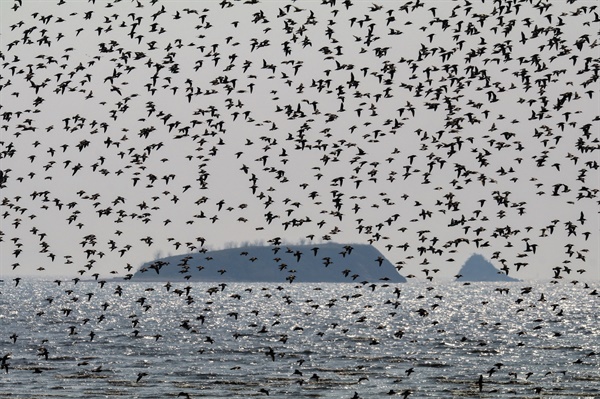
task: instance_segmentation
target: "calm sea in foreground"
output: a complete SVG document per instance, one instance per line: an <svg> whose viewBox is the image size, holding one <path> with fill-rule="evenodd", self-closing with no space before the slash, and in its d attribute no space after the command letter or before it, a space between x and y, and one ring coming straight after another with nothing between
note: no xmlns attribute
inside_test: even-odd
<svg viewBox="0 0 600 399"><path fill-rule="evenodd" d="M462 283L352 284L284 284L228 283L225 287L214 283L173 283L168 292L163 283L107 282L102 289L97 282L43 282L22 280L18 286L8 279L0 285L0 357L6 356L8 371L0 370L0 398L111 398L226 397L236 398L263 397L277 398L378 398L382 397L437 398L466 397L505 398L600 398L600 297L592 294L599 284L541 283ZM479 375L483 375L482 392L478 386ZM496 288L509 288L507 293Z"/></svg>

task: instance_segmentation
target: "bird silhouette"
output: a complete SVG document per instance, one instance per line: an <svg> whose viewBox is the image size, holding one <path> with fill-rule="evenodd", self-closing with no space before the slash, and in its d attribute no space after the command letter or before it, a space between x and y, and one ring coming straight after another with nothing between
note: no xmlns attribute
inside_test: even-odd
<svg viewBox="0 0 600 399"><path fill-rule="evenodd" d="M438 285L439 279L453 275L470 290L468 272L455 270L459 260L479 251L497 265L500 277L546 278L585 294L586 302L598 297L597 289L580 280L592 279L591 268L597 253L593 215L598 207L598 138L594 135L597 71L595 27L599 20L596 7L568 0L565 4L498 2L431 4L419 0L396 5L327 0L317 4L284 4L269 8L257 1L228 1L181 9L164 1L88 3L85 9L68 7L63 0L32 9L19 0L6 7L1 87L8 100L2 103L0 187L2 191L2 274L14 282L2 289L26 299L38 298L31 286L37 280L62 276L31 310L41 324L54 318L69 342L94 349L111 342L112 324L126 318L125 340L171 344L183 349L188 339L202 342L197 357L223 349L224 335L265 348L266 360L289 359L309 334L328 346L357 335L357 328L374 329L365 339L373 350L414 333L406 326L383 338L379 333L398 323L389 320L373 323L368 310L383 304L389 317L415 317L441 335L452 328L441 316L450 295ZM484 309L503 303L514 317L525 317L545 309L561 321L571 313L551 289L490 287L492 295L477 303ZM348 291L324 301L316 289L312 298L300 298L295 283L315 283L328 279L348 283ZM250 313L243 306L259 296L311 323L290 326L286 317L267 315L267 304ZM31 358L23 346L40 347L27 328L8 333L20 371L22 357ZM234 282L241 272L282 286L244 291ZM192 313L170 320L158 315L167 298ZM352 318L323 326L312 325L344 306ZM499 362L473 371L482 392L483 375L498 378ZM299 390L327 380L314 373L309 379L298 379ZM523 334L541 334L546 326L538 317L531 329L522 327ZM409 397L418 386L389 389L388 394ZM459 345L487 347L490 341L464 338ZM502 328L486 316L477 331ZM414 303L406 297L413 286L425 282ZM401 270L411 280L409 289L397 288ZM360 258L366 244L382 252ZM33 360L48 360L47 343ZM231 335L214 332L218 324L232 328ZM549 334L558 342L565 333L557 328ZM227 246L235 247L235 257L223 258ZM268 395L276 388L267 384L257 392ZM8 373L10 355L3 356L2 367ZM148 285L142 293L130 282ZM47 368L31 365L36 375ZM149 375L140 371L136 382Z"/></svg>

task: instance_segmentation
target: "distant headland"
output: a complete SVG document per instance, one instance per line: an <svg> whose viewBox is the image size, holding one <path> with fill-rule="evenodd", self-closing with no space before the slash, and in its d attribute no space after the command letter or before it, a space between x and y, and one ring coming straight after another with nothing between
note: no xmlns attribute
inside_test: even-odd
<svg viewBox="0 0 600 399"><path fill-rule="evenodd" d="M403 283L407 280L400 275L392 263L387 260L374 246L363 244L324 243L313 245L258 245L171 256L157 259L143 264L137 272L131 277L131 281L196 281L219 282L316 282L341 283L369 281L370 282L383 281L391 283Z"/></svg>

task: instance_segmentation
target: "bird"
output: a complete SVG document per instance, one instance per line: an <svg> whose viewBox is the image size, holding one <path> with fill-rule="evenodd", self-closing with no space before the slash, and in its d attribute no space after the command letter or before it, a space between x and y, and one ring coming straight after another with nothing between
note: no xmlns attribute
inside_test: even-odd
<svg viewBox="0 0 600 399"><path fill-rule="evenodd" d="M432 279L455 275L465 293L479 286L455 265L475 250L489 256L503 276L548 278L570 293L558 302L553 287L490 287L496 294L475 302L483 311L501 305L518 319L551 309L555 318L569 319L568 302L578 298L578 310L598 298L596 287L568 278L575 269L580 280L588 280L598 232L590 215L597 211L598 138L594 136L596 67L594 28L599 20L596 8L585 4L515 3L452 3L427 6L420 0L394 5L327 0L319 4L285 4L270 8L255 0L175 7L167 2L89 2L84 10L69 8L63 0L30 10L17 0L3 14L6 24L0 87L11 100L2 103L0 144L2 203L3 273L14 281L2 290L33 303L28 308L11 301L12 311L49 325L44 346L61 345L49 331L55 326L68 341L97 353L116 334L132 344L170 345L179 356L189 342L209 344L191 351L201 357L224 349L231 335L239 345L254 345L267 370L280 371L312 334L328 348L362 333L373 350L385 347L388 339L403 339L404 345L422 344L406 324L382 336L403 315L448 338L455 329L443 319L452 296ZM39 347L28 327L11 321L14 358L31 360L25 347ZM232 283L240 273L268 273L276 284L247 291ZM328 278L344 284L345 293L319 286L305 298L301 290ZM493 319L490 310L475 328L484 335L508 323ZM52 291L36 302L36 278L53 280ZM461 349L492 344L459 331ZM470 375L491 376L507 363L501 354L497 363ZM174 303L186 316L163 318L161 310ZM546 326L541 320L522 334L540 334ZM309 380L297 379L301 391L320 379L316 373ZM373 323L373 312L381 307L389 318ZM408 387L388 392L406 397L414 392ZM348 313L348 318L330 323L327 316ZM329 366L309 357L315 372ZM111 329L120 319L126 319L124 332ZM553 331L550 340L561 341L565 331ZM223 259L228 246L235 249L236 257ZM365 245L378 250L361 258ZM216 333L215 328L231 329L228 334ZM8 354L1 363L8 373ZM406 289L396 284L408 277ZM278 316L267 313L276 304ZM270 395L268 385L258 392Z"/></svg>

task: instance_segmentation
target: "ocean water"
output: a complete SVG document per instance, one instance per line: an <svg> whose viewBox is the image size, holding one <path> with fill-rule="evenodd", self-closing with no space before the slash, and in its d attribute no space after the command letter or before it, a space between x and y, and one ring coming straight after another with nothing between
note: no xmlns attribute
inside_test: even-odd
<svg viewBox="0 0 600 399"><path fill-rule="evenodd" d="M98 282L61 282L21 281L17 286L10 279L0 285L0 357L5 357L8 370L0 369L0 398L157 398L180 397L239 398L258 397L289 398L375 398L384 397L435 398L468 397L503 398L600 398L600 327L599 296L592 293L600 287L582 284L525 282L515 283L462 283L352 284L259 284L173 283L169 290L161 283L107 282L102 288ZM483 375L481 391L477 381Z"/></svg>

